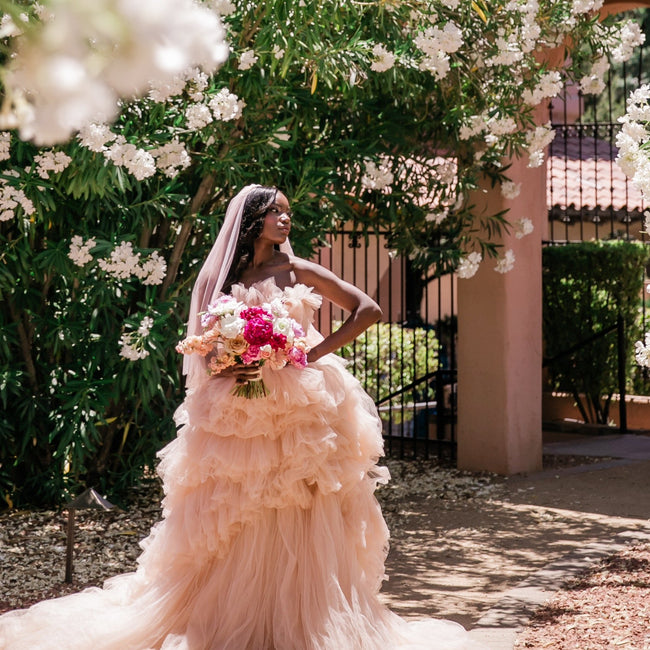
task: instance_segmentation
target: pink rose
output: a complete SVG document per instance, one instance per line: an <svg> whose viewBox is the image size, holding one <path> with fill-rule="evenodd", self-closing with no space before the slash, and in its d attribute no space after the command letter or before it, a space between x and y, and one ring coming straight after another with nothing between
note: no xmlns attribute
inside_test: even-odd
<svg viewBox="0 0 650 650"><path fill-rule="evenodd" d="M307 364L307 356L304 350L294 347L293 347L288 351L287 355L291 364L295 366L300 368L304 368Z"/></svg>
<svg viewBox="0 0 650 650"><path fill-rule="evenodd" d="M242 362L247 365L259 361L261 357L260 345L250 345L248 349L241 355Z"/></svg>

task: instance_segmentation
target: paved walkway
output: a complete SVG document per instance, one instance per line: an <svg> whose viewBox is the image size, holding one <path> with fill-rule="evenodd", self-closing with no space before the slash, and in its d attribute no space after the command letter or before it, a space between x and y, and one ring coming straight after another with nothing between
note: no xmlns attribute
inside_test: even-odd
<svg viewBox="0 0 650 650"><path fill-rule="evenodd" d="M628 528L611 537L604 536L555 559L513 587L502 593L500 599L472 626L471 635L488 650L512 650L518 631L523 628L536 608L551 597L570 578L599 560L616 552L632 541L650 541L650 495L648 477L650 466L650 436L618 435L591 437L556 434L553 441L544 445L544 454L604 457L603 462L543 472L521 480L532 484L532 488L546 483L548 478L555 477L557 488L555 500L558 505L569 499L582 510L591 511L602 518L617 519L624 524L628 521ZM575 480L572 486L563 485L568 477L580 475L584 500L576 500ZM541 499L542 503L554 500L552 492L546 485L546 493ZM588 489L595 490L589 499Z"/></svg>

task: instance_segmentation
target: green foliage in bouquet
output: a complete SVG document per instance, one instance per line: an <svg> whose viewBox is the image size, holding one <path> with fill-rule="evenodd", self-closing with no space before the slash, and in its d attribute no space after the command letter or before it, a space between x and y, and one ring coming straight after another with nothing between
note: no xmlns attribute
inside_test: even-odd
<svg viewBox="0 0 650 650"><path fill-rule="evenodd" d="M615 330L568 354L575 346L616 325L618 316L622 316L625 324L625 358L627 377L631 378L634 365L632 347L641 332L640 311L642 300L644 269L650 259L650 249L640 242L618 241L578 243L546 248L543 252L543 330L545 357L553 361L547 366L552 389L571 393L585 421L607 425L611 397L618 390L617 369L617 339Z"/></svg>

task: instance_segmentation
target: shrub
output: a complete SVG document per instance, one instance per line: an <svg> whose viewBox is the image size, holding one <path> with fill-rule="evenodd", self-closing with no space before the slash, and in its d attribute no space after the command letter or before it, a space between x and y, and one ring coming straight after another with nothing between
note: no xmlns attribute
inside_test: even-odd
<svg viewBox="0 0 650 650"><path fill-rule="evenodd" d="M438 341L433 328L415 327L408 327L393 323L377 323L341 351L341 355L350 362L349 369L363 385L365 389L376 402L381 402L394 393L400 393L386 403L392 406L400 406L405 403L431 400L435 398L435 385L431 378L417 382L438 369ZM395 422L401 421L401 413L396 412L391 419ZM417 381L414 387L402 393L399 391Z"/></svg>
<svg viewBox="0 0 650 650"><path fill-rule="evenodd" d="M615 330L601 336L597 336L615 326L620 314L625 324L625 358L627 377L631 377L633 364L632 343L639 335L641 326L639 312L643 287L644 268L650 258L650 250L640 242L616 241L602 242L585 242L546 248L543 253L543 329L545 356L548 360L549 379L552 389L571 393L585 421L607 424L611 396L618 390L617 367L617 338ZM585 341L591 341L578 349L574 348Z"/></svg>

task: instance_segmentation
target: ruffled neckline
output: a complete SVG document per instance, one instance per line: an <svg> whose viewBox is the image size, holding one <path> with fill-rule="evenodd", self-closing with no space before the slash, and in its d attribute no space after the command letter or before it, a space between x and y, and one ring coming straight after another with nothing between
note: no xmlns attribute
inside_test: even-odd
<svg viewBox="0 0 650 650"><path fill-rule="evenodd" d="M304 301L314 310L319 308L322 302L322 297L318 294L314 292L313 288L303 283L296 283L281 289L277 284L275 278L272 276L263 280L253 283L247 287L241 282L233 285L231 291L235 297L247 303L266 301L283 297L291 302L298 301Z"/></svg>

